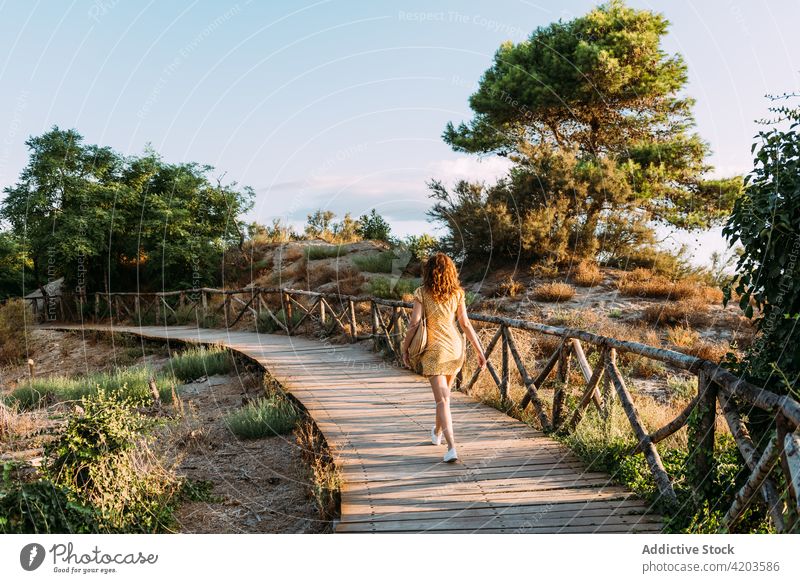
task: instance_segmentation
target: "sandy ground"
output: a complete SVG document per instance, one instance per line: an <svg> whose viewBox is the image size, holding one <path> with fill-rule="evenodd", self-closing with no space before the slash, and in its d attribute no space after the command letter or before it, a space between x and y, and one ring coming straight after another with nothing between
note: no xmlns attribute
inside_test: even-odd
<svg viewBox="0 0 800 583"><path fill-rule="evenodd" d="M240 440L228 430L223 421L224 415L242 405L246 383L235 377L212 377L205 382L183 386L184 419L172 433L172 440L178 445L179 473L195 480L211 480L214 485L212 495L217 499L212 502L190 502L181 506L177 513L182 532L199 533L298 533L321 532L329 530L329 523L319 520L313 500L309 497L306 468L300 456L300 450L292 434L252 440Z"/></svg>

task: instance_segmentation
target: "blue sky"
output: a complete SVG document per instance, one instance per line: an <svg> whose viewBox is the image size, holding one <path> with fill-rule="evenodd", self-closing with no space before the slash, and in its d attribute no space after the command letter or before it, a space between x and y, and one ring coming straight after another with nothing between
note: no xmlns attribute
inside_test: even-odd
<svg viewBox="0 0 800 583"><path fill-rule="evenodd" d="M255 187L258 197L251 217L265 223L279 216L301 225L309 211L319 207L359 215L376 206L401 234L434 230L424 219L428 204L425 181L435 177L450 182L463 177L493 179L505 169L498 159L479 160L452 152L439 137L446 122L470 118L467 99L501 41L522 41L537 26L580 15L597 3L585 1L533 2L519 0L402 2L306 1L239 2L21 1L0 2L0 187L14 183L27 158L24 140L55 125L78 128L88 142L109 145L126 154L140 153L148 142L169 161L198 161L214 165L227 179ZM713 148L712 162L720 175L748 171L751 162L750 145L758 129L753 120L767 114L764 94L799 90L800 44L796 42L796 23L800 21L800 2L793 0L629 1L631 5L663 12L672 23L665 49L682 54L690 67L687 93L696 98L697 129ZM720 244L718 232L699 237L678 237L694 244L701 259Z"/></svg>

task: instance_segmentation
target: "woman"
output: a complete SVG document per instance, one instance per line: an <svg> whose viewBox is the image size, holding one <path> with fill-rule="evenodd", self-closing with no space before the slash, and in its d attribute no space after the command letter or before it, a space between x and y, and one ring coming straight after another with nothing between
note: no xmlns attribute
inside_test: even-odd
<svg viewBox="0 0 800 583"><path fill-rule="evenodd" d="M464 299L465 295L459 283L458 275L454 262L444 253L437 253L426 261L423 271L423 285L414 291L414 304L407 333L402 346L403 362L410 367L408 350L415 332L425 314L427 326L427 343L421 358L423 375L429 378L436 404L436 419L431 434L432 443L440 446L443 433L449 449L444 456L444 462L452 462L458 459L453 432L450 408L450 392L453 379L464 363L466 350L464 339L455 326L455 316L475 349L480 368L486 367L486 359L479 340L468 318Z"/></svg>

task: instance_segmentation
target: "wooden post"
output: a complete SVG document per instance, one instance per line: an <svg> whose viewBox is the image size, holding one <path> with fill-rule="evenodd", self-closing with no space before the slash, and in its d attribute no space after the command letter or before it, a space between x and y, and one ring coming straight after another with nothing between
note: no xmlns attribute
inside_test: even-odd
<svg viewBox="0 0 800 583"><path fill-rule="evenodd" d="M716 383L712 382L702 370L697 377L699 398L696 411L696 422L688 424L688 435L689 475L693 494L698 501L708 499L714 477L714 457L716 406L718 389Z"/></svg>
<svg viewBox="0 0 800 583"><path fill-rule="evenodd" d="M319 312L320 324L324 327L326 324L326 302L322 296L318 304L319 308Z"/></svg>
<svg viewBox="0 0 800 583"><path fill-rule="evenodd" d="M559 356L558 361L557 376L559 384L555 391L554 395L552 417L552 423L554 428L558 428L561 424L565 394L568 386L570 371L570 344L567 344L568 340L566 338Z"/></svg>
<svg viewBox="0 0 800 583"><path fill-rule="evenodd" d="M99 292L95 292L94 296L94 306L95 322L99 322L100 318L100 296Z"/></svg>
<svg viewBox="0 0 800 583"><path fill-rule="evenodd" d="M747 481L737 493L733 503L723 519L723 523L729 528L740 518L749 505L755 493L761 488L762 484L769 474L777 460L776 437L773 435L759 460Z"/></svg>
<svg viewBox="0 0 800 583"><path fill-rule="evenodd" d="M561 351L565 345L563 339L562 341L554 352L537 377L534 379L533 383L538 389L545 381L560 357ZM526 394L521 401L519 407L524 410L527 406L531 399L530 394Z"/></svg>
<svg viewBox="0 0 800 583"><path fill-rule="evenodd" d="M509 362L508 358L509 354L508 335L508 330L506 326L501 325L502 334L501 351L501 382L499 387L501 402L505 403L508 393L510 371L509 370Z"/></svg>
<svg viewBox="0 0 800 583"><path fill-rule="evenodd" d="M376 350L378 349L378 337L380 328L378 320L378 308L374 301L370 300L371 329L371 333L373 345L373 349Z"/></svg>
<svg viewBox="0 0 800 583"><path fill-rule="evenodd" d="M660 493L671 506L677 504L677 497L655 446L650 442L649 437L637 412L630 394L615 363L615 349L611 348L606 357L606 373L611 379L639 444L643 444L644 453L653 476Z"/></svg>
<svg viewBox="0 0 800 583"><path fill-rule="evenodd" d="M156 294L154 297L155 317L155 324L158 325L160 320L160 313L161 307L160 302L160 298L161 297Z"/></svg>
<svg viewBox="0 0 800 583"><path fill-rule="evenodd" d="M795 432L786 435L784 441L784 448L786 463L788 468L787 481L789 484L789 490L795 501L795 512L800 515L800 499L797 498L800 494L800 436Z"/></svg>
<svg viewBox="0 0 800 583"><path fill-rule="evenodd" d="M351 342L355 342L357 339L357 327L355 309L355 305L352 298L348 300L348 316L350 328L351 336Z"/></svg>
<svg viewBox="0 0 800 583"><path fill-rule="evenodd" d="M224 300L224 310L225 314L226 328L231 325L232 315L231 311L232 295L230 294L223 294Z"/></svg>
<svg viewBox="0 0 800 583"><path fill-rule="evenodd" d="M777 440L776 441L777 453L781 468L786 480L790 500L797 500L798 491L794 487L790 460L786 448L786 444L792 439L786 439L791 437L793 429L790 422L783 413L779 411L776 416L776 420ZM790 503L787 508L786 523L786 528L788 532L794 532L794 529L799 526L797 509Z"/></svg>
<svg viewBox="0 0 800 583"><path fill-rule="evenodd" d="M579 366L586 382L589 383L593 373L585 354L581 343L579 339L573 338L571 341L572 348ZM599 412L602 410L602 402L600 393L596 385L591 396L591 398ZM602 353L600 356L601 368L603 358Z"/></svg>
<svg viewBox="0 0 800 583"><path fill-rule="evenodd" d="M512 333L508 327L503 327L498 330L498 334L502 331L510 352L516 364L526 390L526 396L533 406L538 417L543 430L548 431L552 430L552 425L544 410L544 406L538 396L536 384L529 376L523 362L515 343Z"/></svg>
<svg viewBox="0 0 800 583"><path fill-rule="evenodd" d="M718 394L718 400L732 435L749 469L755 470L759 458L758 453L746 427L739 416L732 398L722 389ZM783 513L783 504L778 494L777 487L771 479L767 477L761 487L762 495L767 504L770 515L776 530L783 533L786 529Z"/></svg>
<svg viewBox="0 0 800 583"><path fill-rule="evenodd" d="M202 326L205 326L207 322L208 303L207 298L207 294L204 289L201 293L202 317Z"/></svg>
<svg viewBox="0 0 800 583"><path fill-rule="evenodd" d="M282 293L282 300L284 312L284 320L286 324L287 330L287 335L292 328L293 316L293 308L288 293Z"/></svg>

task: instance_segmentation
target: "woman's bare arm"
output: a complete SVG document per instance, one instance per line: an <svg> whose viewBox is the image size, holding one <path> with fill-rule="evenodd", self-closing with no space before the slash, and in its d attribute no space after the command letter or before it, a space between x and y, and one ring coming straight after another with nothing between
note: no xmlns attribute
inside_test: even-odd
<svg viewBox="0 0 800 583"><path fill-rule="evenodd" d="M459 305L457 312L458 321L465 334L475 349L478 360L479 366L482 370L486 365L486 359L479 339L468 317L465 303L462 301Z"/></svg>
<svg viewBox="0 0 800 583"><path fill-rule="evenodd" d="M422 319L423 313L423 306L419 301L415 300L410 317L409 325L403 342L401 351L404 364L410 367L410 364L408 358L408 350L414 334Z"/></svg>

